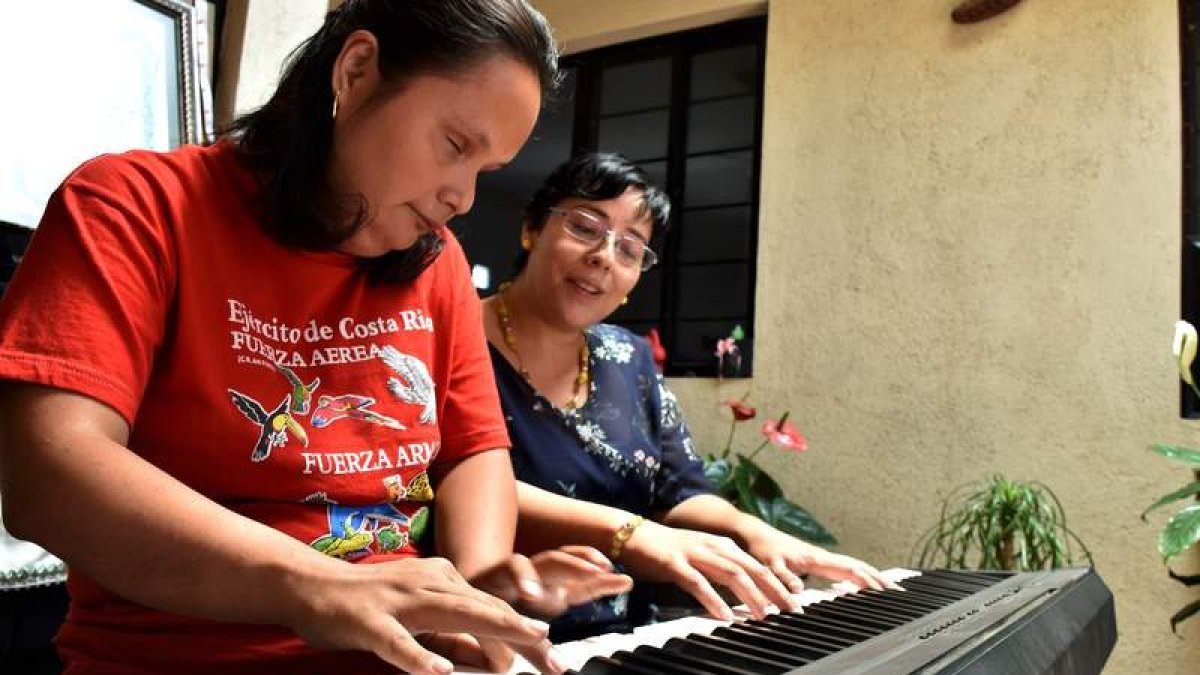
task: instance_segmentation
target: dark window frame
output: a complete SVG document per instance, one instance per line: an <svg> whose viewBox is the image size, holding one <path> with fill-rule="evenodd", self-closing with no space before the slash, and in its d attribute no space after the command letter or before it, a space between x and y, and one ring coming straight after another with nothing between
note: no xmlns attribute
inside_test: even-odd
<svg viewBox="0 0 1200 675"><path fill-rule="evenodd" d="M1182 171L1181 306L1181 317L1195 325L1200 325L1200 175L1196 165L1200 158L1200 97L1200 27L1200 0L1179 0L1179 6L1183 163ZM1185 418L1200 418L1200 401L1187 385L1180 383L1180 415Z"/></svg>
<svg viewBox="0 0 1200 675"><path fill-rule="evenodd" d="M598 149L602 77L603 68L667 57L671 59L671 93L668 104L669 132L666 157L645 159L639 163L666 161L668 178L665 187L674 205L670 232L663 244L658 327L669 357L663 371L668 376L717 377L717 361L714 354L703 360L687 361L676 357L680 321L680 308L684 291L680 282L683 270L727 264L744 264L748 273L743 315L689 320L697 322L727 322L741 324L746 336L741 342L742 362L736 373L726 368L725 376L750 377L752 370L761 174L766 38L766 16L760 16L693 30L659 36L564 57L563 65L576 71L575 111L571 155ZM750 207L747 257L686 262L681 261L682 230L679 226L686 192L686 164L689 157L724 154L737 151L751 152L751 174L748 200L733 204L698 207L694 210L727 206ZM750 146L687 154L689 106L710 100L690 101L690 59L706 52L752 44L756 49L756 79L752 92L754 100L754 128ZM613 322L623 324L618 313ZM717 96L713 101L731 97Z"/></svg>

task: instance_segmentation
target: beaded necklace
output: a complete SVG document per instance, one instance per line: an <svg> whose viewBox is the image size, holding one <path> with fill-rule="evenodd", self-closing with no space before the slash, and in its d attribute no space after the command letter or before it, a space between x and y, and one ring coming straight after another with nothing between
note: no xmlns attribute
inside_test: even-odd
<svg viewBox="0 0 1200 675"><path fill-rule="evenodd" d="M496 312L502 331L504 342L516 358L518 373L533 387L529 371L525 368L522 356L517 346L517 340L512 323L512 313L504 297L511 283L505 282L499 286L495 304ZM578 409L587 401L590 382L589 369L589 349L586 334L581 333L582 341L579 352L579 372L575 379L575 387L573 397L565 407L568 411Z"/></svg>

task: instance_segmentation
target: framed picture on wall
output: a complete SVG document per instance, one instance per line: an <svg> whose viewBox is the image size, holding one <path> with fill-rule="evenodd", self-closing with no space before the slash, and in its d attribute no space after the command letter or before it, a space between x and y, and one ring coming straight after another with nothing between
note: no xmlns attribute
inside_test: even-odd
<svg viewBox="0 0 1200 675"><path fill-rule="evenodd" d="M197 52L196 18L192 4L179 0L43 0L0 4L0 90L7 93L0 109L0 220L30 226L36 226L49 196L74 167L99 154L136 149L164 150L203 139Z"/></svg>

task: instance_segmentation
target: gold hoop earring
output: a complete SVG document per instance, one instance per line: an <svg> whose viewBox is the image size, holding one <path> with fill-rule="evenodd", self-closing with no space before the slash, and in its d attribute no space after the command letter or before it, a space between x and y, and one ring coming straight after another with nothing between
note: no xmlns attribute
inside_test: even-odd
<svg viewBox="0 0 1200 675"><path fill-rule="evenodd" d="M339 110L339 106L340 92L335 92L333 101L331 117L332 119L336 120Z"/></svg>

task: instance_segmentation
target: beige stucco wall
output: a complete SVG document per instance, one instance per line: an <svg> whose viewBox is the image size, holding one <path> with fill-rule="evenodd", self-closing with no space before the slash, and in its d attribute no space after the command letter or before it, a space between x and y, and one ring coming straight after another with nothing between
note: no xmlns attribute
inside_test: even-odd
<svg viewBox="0 0 1200 675"><path fill-rule="evenodd" d="M281 66L288 54L319 27L330 4L326 0L227 0L222 50L220 57L221 80L218 84L216 120L219 127L224 126L237 115L251 111L266 102L277 86L282 71Z"/></svg>
<svg viewBox="0 0 1200 675"><path fill-rule="evenodd" d="M757 374L753 382L727 385L728 394L753 386L753 400L774 412L789 407L814 448L794 463L778 453L767 463L784 472L792 494L822 517L844 541L843 550L886 565L904 564L917 534L934 518L938 499L957 483L996 471L1049 483L1060 495L1116 598L1121 638L1107 673L1200 673L1200 619L1185 625L1183 641L1171 636L1166 617L1197 595L1169 582L1153 551L1159 517L1146 526L1136 516L1159 495L1184 483L1188 473L1151 457L1144 447L1153 440L1200 441L1200 434L1175 419L1177 388L1169 356L1170 332L1178 311L1180 158L1176 3L1170 0L1032 0L989 22L964 28L949 22L949 0L775 0L770 3L757 298ZM597 44L631 27L686 22L688 16L754 3L537 0L566 44ZM702 445L723 441L724 424L712 412L721 395L713 381L674 381Z"/></svg>

